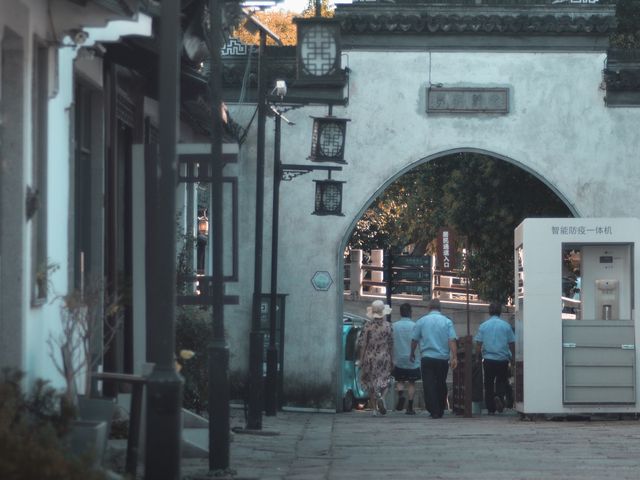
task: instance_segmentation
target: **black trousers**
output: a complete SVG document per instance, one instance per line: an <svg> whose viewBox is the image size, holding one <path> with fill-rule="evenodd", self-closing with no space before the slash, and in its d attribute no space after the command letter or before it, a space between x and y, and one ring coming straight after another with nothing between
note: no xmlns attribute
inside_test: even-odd
<svg viewBox="0 0 640 480"><path fill-rule="evenodd" d="M508 379L508 361L502 361L485 359L483 360L485 404L489 413L495 412L496 408L494 398L499 396L504 406Z"/></svg>
<svg viewBox="0 0 640 480"><path fill-rule="evenodd" d="M447 397L447 387L446 382L449 366L448 360L444 360L427 357L422 357L421 362L421 368L424 396L426 408L434 418L442 418L445 409Z"/></svg>

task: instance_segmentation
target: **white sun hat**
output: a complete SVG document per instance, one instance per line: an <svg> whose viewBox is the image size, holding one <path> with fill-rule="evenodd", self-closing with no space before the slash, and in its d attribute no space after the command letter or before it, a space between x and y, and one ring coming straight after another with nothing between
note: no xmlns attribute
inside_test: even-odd
<svg viewBox="0 0 640 480"><path fill-rule="evenodd" d="M391 313L392 311L391 307L383 302L382 300L376 300L372 302L371 306L367 307L367 317L371 319L378 318L382 318Z"/></svg>

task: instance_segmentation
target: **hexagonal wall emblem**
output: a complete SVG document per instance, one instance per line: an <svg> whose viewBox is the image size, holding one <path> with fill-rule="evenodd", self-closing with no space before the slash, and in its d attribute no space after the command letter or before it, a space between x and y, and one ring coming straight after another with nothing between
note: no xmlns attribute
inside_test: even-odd
<svg viewBox="0 0 640 480"><path fill-rule="evenodd" d="M327 291L333 283L333 281L328 271L316 271L312 278L311 282L315 289L321 291Z"/></svg>

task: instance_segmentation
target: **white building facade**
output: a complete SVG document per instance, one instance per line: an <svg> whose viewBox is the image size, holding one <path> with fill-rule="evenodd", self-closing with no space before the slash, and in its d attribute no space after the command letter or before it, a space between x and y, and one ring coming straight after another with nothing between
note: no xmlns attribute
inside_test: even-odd
<svg viewBox="0 0 640 480"><path fill-rule="evenodd" d="M54 365L48 341L60 331L60 298L74 289L74 277L79 273L75 263L77 230L74 226L76 161L75 100L79 78L94 91L96 101L103 91L102 52L98 42L116 41L123 35L150 35L151 19L138 11L137 2L116 4L102 1L77 3L64 0L12 0L0 3L0 108L1 112L0 155L0 315L0 365L15 367L27 373L28 382L40 377L51 380L54 386L62 386L62 380ZM92 176L94 183L87 185L91 206L95 215L86 227L93 230L93 271L100 276L103 272L104 230L100 225L103 219L104 170L101 166ZM92 119L91 133L95 149L90 155L93 165L100 165L104 158L104 112L97 103L87 110Z"/></svg>

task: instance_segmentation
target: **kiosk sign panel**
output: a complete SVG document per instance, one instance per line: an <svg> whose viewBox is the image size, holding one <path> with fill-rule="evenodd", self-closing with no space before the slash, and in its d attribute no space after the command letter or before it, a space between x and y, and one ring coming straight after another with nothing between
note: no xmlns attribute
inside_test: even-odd
<svg viewBox="0 0 640 480"><path fill-rule="evenodd" d="M517 227L514 235L516 346L516 409L523 413L556 414L635 413L639 411L636 388L640 380L636 342L638 328L633 306L640 293L640 281L636 277L640 264L634 252L640 240L640 220L633 218L577 218L545 219L527 219Z"/></svg>

